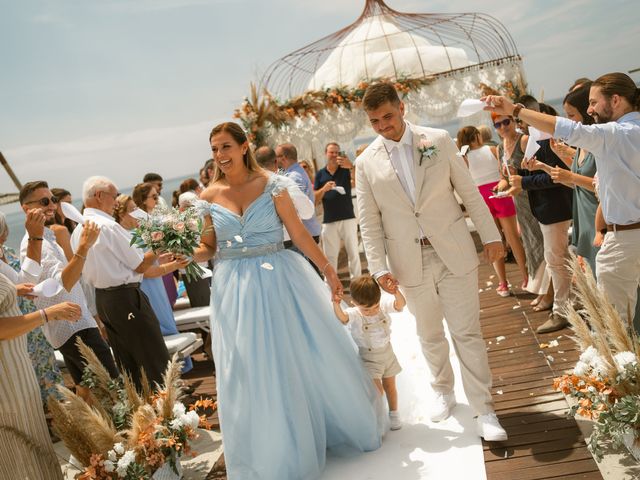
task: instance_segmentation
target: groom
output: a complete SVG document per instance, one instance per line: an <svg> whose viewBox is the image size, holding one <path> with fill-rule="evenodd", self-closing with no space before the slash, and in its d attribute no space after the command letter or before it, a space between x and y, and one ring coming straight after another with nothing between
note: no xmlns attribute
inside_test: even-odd
<svg viewBox="0 0 640 480"><path fill-rule="evenodd" d="M392 84L381 83L369 86L363 99L363 106L373 128L379 135L356 160L356 184L361 232L369 269L383 289L390 293L398 283L405 294L409 310L415 317L423 352L433 377L432 387L436 395L431 421L446 420L455 404L454 378L442 321L445 317L461 367L463 385L470 404L477 414L478 434L488 441L500 441L508 439L496 416L490 392L491 378L486 350L479 326L478 257L462 211L453 192L460 196L483 242L487 260L491 263L504 254L499 232L462 159L456 155L458 150L446 131L413 125L403 120L404 106Z"/></svg>

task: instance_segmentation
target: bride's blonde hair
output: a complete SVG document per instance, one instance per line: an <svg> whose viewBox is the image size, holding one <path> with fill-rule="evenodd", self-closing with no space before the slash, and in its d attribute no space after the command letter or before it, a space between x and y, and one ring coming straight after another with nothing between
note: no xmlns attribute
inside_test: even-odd
<svg viewBox="0 0 640 480"><path fill-rule="evenodd" d="M224 122L214 127L210 133L209 142L211 142L212 138L216 135L223 132L227 133L240 145L247 143L248 147L246 152L243 157L243 161L245 166L249 172L259 172L262 170L256 160L251 147L249 144L248 139L243 129L236 122ZM214 160L214 170L211 184L216 182L225 177L224 174L218 167Z"/></svg>

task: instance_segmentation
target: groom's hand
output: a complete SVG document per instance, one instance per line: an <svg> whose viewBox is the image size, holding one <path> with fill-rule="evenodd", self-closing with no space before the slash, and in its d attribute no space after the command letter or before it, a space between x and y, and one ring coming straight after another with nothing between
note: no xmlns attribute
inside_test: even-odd
<svg viewBox="0 0 640 480"><path fill-rule="evenodd" d="M503 257L504 257L504 248L502 242L498 241L499 242L491 242L484 245L484 254L485 258L489 264L493 264L496 261Z"/></svg>
<svg viewBox="0 0 640 480"><path fill-rule="evenodd" d="M391 273L387 273L377 278L377 281L381 288L388 293L393 294L397 291L398 287L398 281Z"/></svg>

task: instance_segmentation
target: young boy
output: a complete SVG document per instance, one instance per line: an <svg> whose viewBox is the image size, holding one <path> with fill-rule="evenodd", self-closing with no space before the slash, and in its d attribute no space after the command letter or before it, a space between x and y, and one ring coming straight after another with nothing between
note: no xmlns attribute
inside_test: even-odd
<svg viewBox="0 0 640 480"><path fill-rule="evenodd" d="M359 353L365 365L380 393L385 393L389 404L390 426L391 430L397 430L402 427L397 410L397 393L395 381L395 376L400 372L401 368L393 351L390 341L390 320L389 313L402 311L406 303L405 299L397 286L393 297L386 296L381 299L381 291L376 281L369 275L364 275L354 279L350 285L351 296L356 307L349 308L343 311L339 301L334 303L334 311L339 320L344 324L349 324L352 337L359 348Z"/></svg>

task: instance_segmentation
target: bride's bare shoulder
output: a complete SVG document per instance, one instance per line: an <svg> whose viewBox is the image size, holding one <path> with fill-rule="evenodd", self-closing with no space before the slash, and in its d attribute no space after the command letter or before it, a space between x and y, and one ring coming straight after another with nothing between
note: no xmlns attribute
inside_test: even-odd
<svg viewBox="0 0 640 480"><path fill-rule="evenodd" d="M222 190L223 188L222 184L218 183L212 183L203 190L200 195L200 198L210 203L212 203Z"/></svg>

